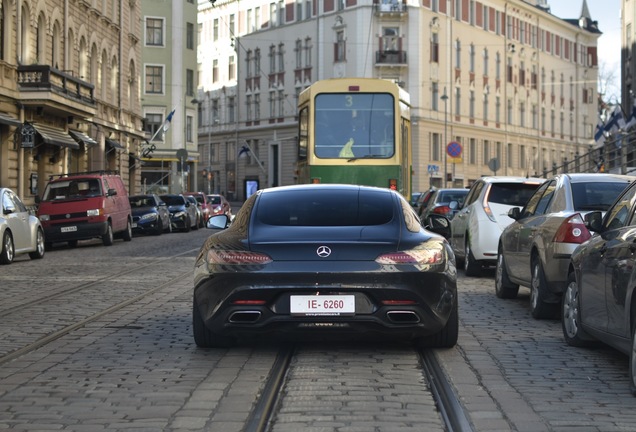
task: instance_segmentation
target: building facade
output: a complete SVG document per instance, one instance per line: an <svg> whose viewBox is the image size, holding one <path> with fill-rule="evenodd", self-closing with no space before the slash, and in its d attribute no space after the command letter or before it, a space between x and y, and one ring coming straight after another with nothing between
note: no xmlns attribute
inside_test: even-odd
<svg viewBox="0 0 636 432"><path fill-rule="evenodd" d="M137 192L140 176L139 155L145 141L140 113L139 72L141 65L141 0L0 0L0 186L13 188L28 205L32 205L51 175L82 171L109 170L119 171L131 193Z"/></svg>
<svg viewBox="0 0 636 432"><path fill-rule="evenodd" d="M465 187L481 176L490 174L539 176L590 151L597 119L597 40L601 33L589 14L584 0L578 17L563 19L552 15L545 0L432 0L412 1L376 0L218 1L213 4L199 0L199 30L201 42L199 65L200 130L198 142L203 155L199 174L208 173L208 187L244 200L250 183L263 187L294 183L296 155L296 104L298 93L316 80L338 77L370 77L394 80L410 93L412 106L414 190L424 190L431 186ZM448 155L448 143L460 143L461 154Z"/></svg>
<svg viewBox="0 0 636 432"><path fill-rule="evenodd" d="M196 91L197 53L197 5L194 0L142 0L143 47L141 75L141 108L145 122L144 126L148 139L142 155L141 189L145 192L164 193L179 193L199 189L196 175L199 156L197 141L197 115L198 103Z"/></svg>

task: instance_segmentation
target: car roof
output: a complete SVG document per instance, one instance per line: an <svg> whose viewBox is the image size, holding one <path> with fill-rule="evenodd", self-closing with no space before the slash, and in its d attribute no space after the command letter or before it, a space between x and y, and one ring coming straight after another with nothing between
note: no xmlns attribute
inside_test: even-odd
<svg viewBox="0 0 636 432"><path fill-rule="evenodd" d="M561 176L567 177L572 183L585 182L614 182L617 180L622 180L630 182L635 180L636 177L628 175L617 174L607 173L569 173L567 174L561 174L554 177L557 178Z"/></svg>
<svg viewBox="0 0 636 432"><path fill-rule="evenodd" d="M487 183L503 183L507 182L522 183L526 182L529 183L542 183L547 179L543 178L533 177L511 176L486 176L478 179Z"/></svg>
<svg viewBox="0 0 636 432"><path fill-rule="evenodd" d="M321 183L317 184L306 184L282 186L273 187L259 190L257 193L274 193L290 191L305 191L310 192L318 189L323 190L369 190L390 193L398 193L395 191L390 189L371 186L344 184L330 184Z"/></svg>

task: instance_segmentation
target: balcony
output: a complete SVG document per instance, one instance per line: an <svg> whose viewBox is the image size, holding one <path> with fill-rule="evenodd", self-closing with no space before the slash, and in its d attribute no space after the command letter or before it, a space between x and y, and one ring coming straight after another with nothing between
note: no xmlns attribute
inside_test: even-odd
<svg viewBox="0 0 636 432"><path fill-rule="evenodd" d="M48 65L20 65L17 69L17 83L21 101L26 105L32 105L45 106L65 112L72 112L85 115L95 115L96 103L94 96L94 85L73 76Z"/></svg>
<svg viewBox="0 0 636 432"><path fill-rule="evenodd" d="M406 4L399 2L395 0L374 0L374 14L377 16L387 16L387 15L392 17L406 15L408 10Z"/></svg>
<svg viewBox="0 0 636 432"><path fill-rule="evenodd" d="M386 50L384 51L376 51L376 60L375 62L376 66L407 66L407 56L406 51L400 51Z"/></svg>

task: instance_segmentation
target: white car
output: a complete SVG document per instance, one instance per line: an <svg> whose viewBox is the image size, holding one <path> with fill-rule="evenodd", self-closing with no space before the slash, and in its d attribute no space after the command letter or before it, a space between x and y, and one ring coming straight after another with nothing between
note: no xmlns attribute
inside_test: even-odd
<svg viewBox="0 0 636 432"><path fill-rule="evenodd" d="M492 176L479 178L471 187L462 207L458 210L451 223L451 235L450 242L458 262L463 264L464 271L467 276L480 276L483 266L495 266L497 259L499 238L503 230L514 221L508 215L508 211L514 207L523 207L530 197L546 179L505 176Z"/></svg>
<svg viewBox="0 0 636 432"><path fill-rule="evenodd" d="M2 242L0 245L0 264L10 264L14 259L17 254L29 253L30 258L35 259L43 258L45 251L45 245L44 232L38 218L30 213L17 195L11 190L7 188L0 188L0 238Z"/></svg>

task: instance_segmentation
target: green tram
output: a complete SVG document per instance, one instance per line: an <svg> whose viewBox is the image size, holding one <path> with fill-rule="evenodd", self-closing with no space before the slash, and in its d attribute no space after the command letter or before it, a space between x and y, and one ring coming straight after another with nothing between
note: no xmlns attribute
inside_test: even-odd
<svg viewBox="0 0 636 432"><path fill-rule="evenodd" d="M410 107L409 95L395 83L387 80L366 78L341 78L318 81L299 94L299 112L298 157L297 169L299 183L340 183L366 185L392 188L410 200L412 177L412 165Z"/></svg>

